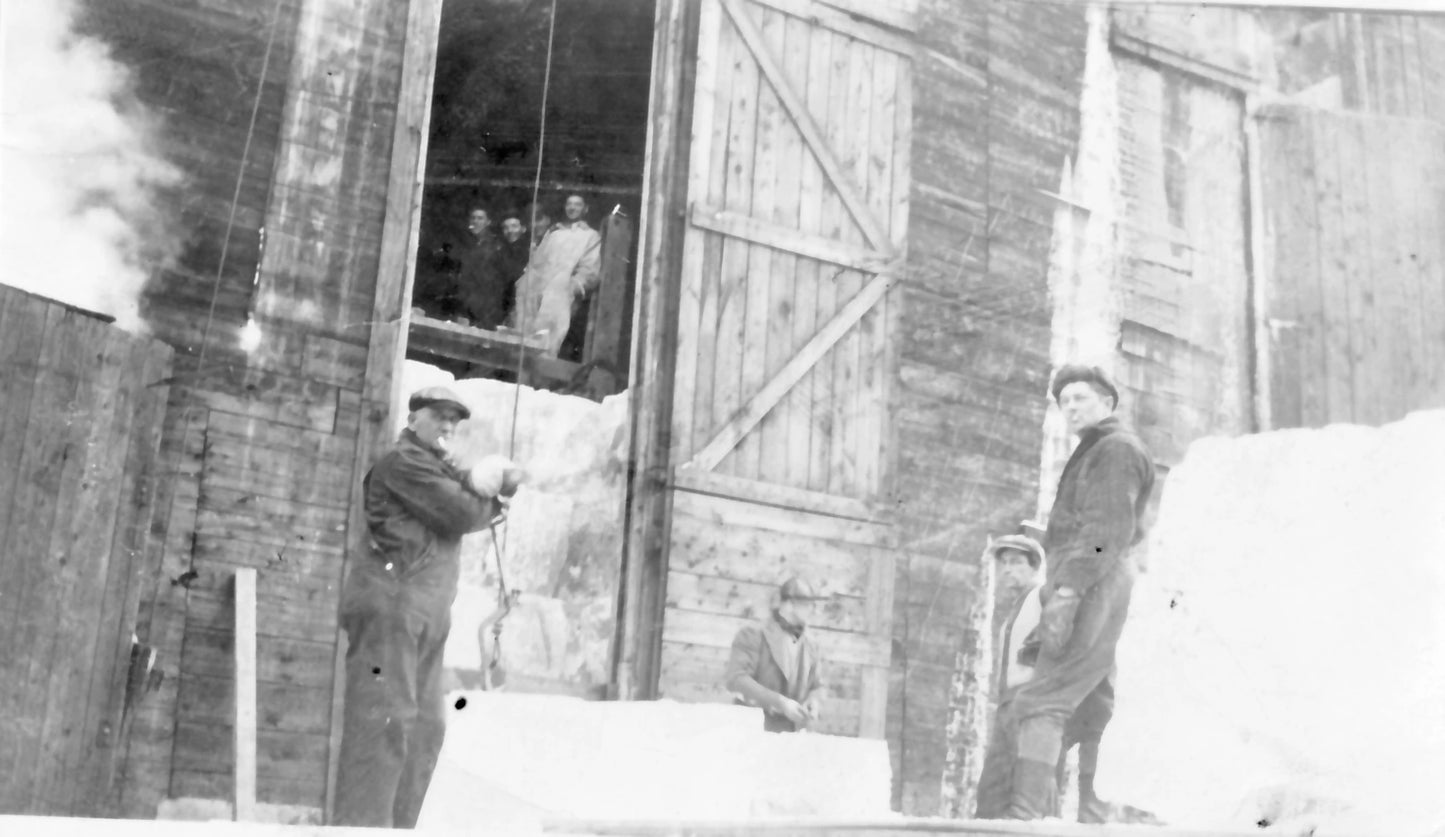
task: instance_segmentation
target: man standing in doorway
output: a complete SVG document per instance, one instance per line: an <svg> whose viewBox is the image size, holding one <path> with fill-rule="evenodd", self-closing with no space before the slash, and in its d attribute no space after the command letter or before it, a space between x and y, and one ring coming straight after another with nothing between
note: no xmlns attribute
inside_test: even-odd
<svg viewBox="0 0 1445 837"><path fill-rule="evenodd" d="M540 334L549 356L556 356L571 324L573 304L597 285L600 273L601 237L585 220L588 208L582 195L572 194L565 200L565 220L554 225L536 248L518 287L517 302L517 326L528 336Z"/></svg>
<svg viewBox="0 0 1445 837"><path fill-rule="evenodd" d="M1039 657L1032 678L1020 687L1013 701L1012 717L1017 719L1017 746L1006 818L1037 819L1053 813L1056 797L1056 769L1063 750L1066 726L1083 704L1113 703L1109 680L1114 667L1115 649L1125 623L1136 572L1128 551L1143 535L1141 524L1155 480L1152 459L1137 436L1112 415L1118 404L1118 391L1101 368L1072 365L1059 369L1050 390L1078 444L1062 472L1044 540L1049 572L1040 593Z"/></svg>
<svg viewBox="0 0 1445 837"><path fill-rule="evenodd" d="M460 268L458 280L458 289L463 309L474 326L491 330L501 323L505 315L504 302L510 281L500 271L500 243L491 228L490 215L486 209L478 207L469 212L468 228L471 238L460 254Z"/></svg>
<svg viewBox="0 0 1445 837"><path fill-rule="evenodd" d="M733 640L725 680L726 688L740 696L739 703L762 708L764 712L764 730L770 732L796 732L807 728L818 720L823 699L818 650L806 630L818 601L824 599L806 581L793 576L779 587L777 605L763 622L742 627Z"/></svg>
<svg viewBox="0 0 1445 837"><path fill-rule="evenodd" d="M516 466L501 457L488 457L467 471L447 459L447 444L458 423L470 416L460 397L440 386L415 392L409 402L408 424L395 446L370 469L363 481L364 513L369 536L366 549L351 564L342 595L341 624L348 636L344 711L334 825L411 828L415 826L446 733L442 684L443 656L460 570L461 536L486 528L502 508L497 498L513 494L524 476Z"/></svg>

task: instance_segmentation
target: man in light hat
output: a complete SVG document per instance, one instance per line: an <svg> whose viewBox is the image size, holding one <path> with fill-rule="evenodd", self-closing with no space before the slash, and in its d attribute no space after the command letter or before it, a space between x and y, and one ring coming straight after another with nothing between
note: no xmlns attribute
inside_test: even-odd
<svg viewBox="0 0 1445 837"><path fill-rule="evenodd" d="M447 445L459 422L468 418L471 412L456 394L443 387L428 387L411 396L407 426L394 447L367 472L363 485L365 519L369 535L366 549L351 561L342 596L341 623L348 636L344 716L334 821L335 825L414 828L446 732L442 686L443 656L460 570L460 541L464 534L485 529L502 510L498 498L511 496L525 477L520 468L502 457L489 457L467 471L447 458Z"/></svg>
<svg viewBox="0 0 1445 837"><path fill-rule="evenodd" d="M764 712L764 730L771 732L798 732L817 722L822 708L823 690L819 668L819 655L813 640L805 631L818 603L825 599L805 580L792 576L779 587L776 606L768 617L755 624L742 627L733 640L725 681L727 688L739 696L738 703L762 708Z"/></svg>
<svg viewBox="0 0 1445 837"><path fill-rule="evenodd" d="M1087 714L1112 704L1111 680L1116 646L1126 618L1136 570L1128 551L1143 537L1142 521L1154 483L1153 460L1137 436L1112 415L1118 404L1118 390L1099 367L1069 365L1059 369L1050 390L1078 443L1062 473L1043 542L1047 558L1047 578L1040 590L1039 655L1031 678L1019 686L1011 701L1010 717L1017 720L1017 744L1008 805L1004 817L1033 820L1051 814L1056 804L1056 769L1064 751L1066 734L1091 734L1075 715L1084 706Z"/></svg>
<svg viewBox="0 0 1445 837"><path fill-rule="evenodd" d="M978 792L976 819L1003 819L1008 806L1017 751L1018 719L1014 716L1012 702L1022 684L1032 679L1040 648L1039 629L1042 610L1040 595L1044 549L1034 538L1023 535L1009 535L990 542L983 558L998 561L998 602L1007 615L995 641L994 691L996 708ZM1093 791L1100 739L1112 715L1112 677L1087 697L1066 724L1056 778L1057 793L1064 792L1065 754L1074 746L1079 745L1079 822L1103 822L1107 807ZM1056 799L1049 812L1055 817L1061 812Z"/></svg>
<svg viewBox="0 0 1445 837"><path fill-rule="evenodd" d="M998 819L1004 816L1010 799L1014 763L1017 756L1017 722L1011 714L1012 700L1020 685L1032 677L1038 649L1036 630L1042 608L1038 593L1042 582L1043 548L1035 539L1024 535L1008 535L989 542L982 560L996 560L998 565L998 603L1008 614L995 640L994 692L996 707L978 790L975 817L981 819Z"/></svg>

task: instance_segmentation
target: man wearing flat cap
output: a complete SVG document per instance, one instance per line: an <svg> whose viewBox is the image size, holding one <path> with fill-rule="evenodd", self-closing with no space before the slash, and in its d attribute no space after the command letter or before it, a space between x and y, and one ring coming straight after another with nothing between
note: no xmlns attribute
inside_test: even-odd
<svg viewBox="0 0 1445 837"><path fill-rule="evenodd" d="M411 396L407 426L394 447L370 469L363 481L364 513L369 537L363 552L352 559L342 594L341 623L348 636L344 716L334 821L335 825L414 828L441 748L445 729L442 682L443 656L460 570L460 540L466 534L485 529L502 510L498 498L512 496L524 476L519 468L501 457L488 457L470 469L463 469L447 456L447 446L459 422L471 415L463 400L445 387L428 387Z"/></svg>
<svg viewBox="0 0 1445 837"><path fill-rule="evenodd" d="M1039 652L1031 678L1019 686L1011 701L1010 723L1017 722L1017 742L1006 819L1037 819L1052 813L1057 802L1056 769L1064 749L1067 725L1070 739L1097 731L1079 729L1090 724L1077 713L1107 719L1102 710L1112 708L1111 674L1137 571L1128 551L1143 537L1142 521L1155 480L1152 459L1137 436L1112 415L1118 404L1118 390L1099 367L1068 365L1058 371L1050 390L1078 443L1062 473L1042 545L1047 555L1047 578L1040 589Z"/></svg>
<svg viewBox="0 0 1445 837"><path fill-rule="evenodd" d="M806 580L792 576L779 587L776 606L768 617L758 623L742 627L733 640L725 681L727 688L739 696L738 703L762 708L764 712L764 730L770 732L798 732L817 722L823 701L823 687L820 675L818 650L806 629L818 602L824 599Z"/></svg>

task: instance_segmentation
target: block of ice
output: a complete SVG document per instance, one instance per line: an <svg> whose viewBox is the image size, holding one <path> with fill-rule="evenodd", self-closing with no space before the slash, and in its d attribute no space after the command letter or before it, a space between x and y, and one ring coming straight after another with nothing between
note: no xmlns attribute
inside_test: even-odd
<svg viewBox="0 0 1445 837"><path fill-rule="evenodd" d="M1381 428L1342 426L1197 441L1170 476L1150 545L1150 571L1139 579L1118 657L1120 676L1115 720L1105 735L1097 782L1104 796L1153 811L1173 825L1248 828L1262 822L1316 825L1316 833L1423 833L1445 822L1445 592L1445 412L1431 410Z"/></svg>
<svg viewBox="0 0 1445 837"><path fill-rule="evenodd" d="M446 742L420 824L466 821L467 811L508 811L512 817L650 820L733 820L767 816L794 816L878 818L890 816L890 762L885 742L813 734L781 735L763 733L758 710L722 704L689 704L673 702L589 702L562 696L469 692L451 696L452 709Z"/></svg>

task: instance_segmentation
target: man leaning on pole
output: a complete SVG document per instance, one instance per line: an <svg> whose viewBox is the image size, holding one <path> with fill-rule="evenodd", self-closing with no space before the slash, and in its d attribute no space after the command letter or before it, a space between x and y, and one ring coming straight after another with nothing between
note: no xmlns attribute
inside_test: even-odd
<svg viewBox="0 0 1445 837"><path fill-rule="evenodd" d="M441 749L445 731L443 657L460 571L460 542L463 535L485 529L503 509L498 498L511 497L526 475L503 456L487 456L472 468L462 468L446 451L457 424L471 415L459 396L444 387L428 387L410 397L407 426L393 448L370 469L363 481L363 504L368 537L365 549L352 560L342 595L341 624L348 636L343 727L333 825L414 828Z"/></svg>

